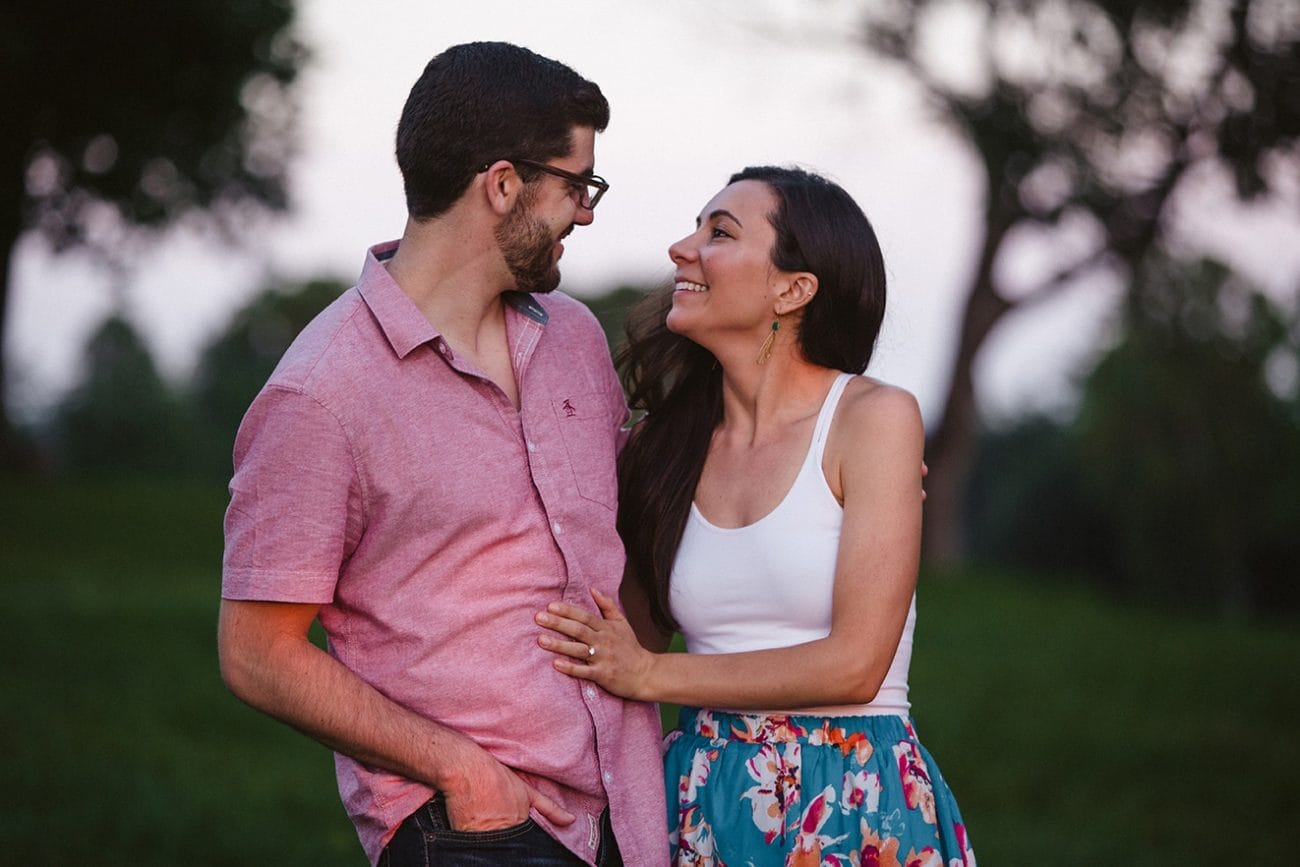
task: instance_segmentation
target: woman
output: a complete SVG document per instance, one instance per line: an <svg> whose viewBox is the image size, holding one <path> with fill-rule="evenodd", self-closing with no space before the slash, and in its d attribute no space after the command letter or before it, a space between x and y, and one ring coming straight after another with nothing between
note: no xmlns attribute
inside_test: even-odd
<svg viewBox="0 0 1300 867"><path fill-rule="evenodd" d="M885 308L885 274L879 246L866 216L840 186L798 169L757 167L740 172L705 206L694 231L668 250L677 270L672 295L632 324L621 360L634 405L648 410L621 458L619 525L630 559L622 597L630 624L613 600L594 593L600 616L560 603L539 614L542 646L557 653L556 668L628 698L683 704L679 725L668 737L666 759L673 863L695 865L974 864L956 803L910 722L907 691L921 522L923 426L915 398L900 389L860 375L869 361ZM673 630L681 630L690 653L664 653Z"/></svg>

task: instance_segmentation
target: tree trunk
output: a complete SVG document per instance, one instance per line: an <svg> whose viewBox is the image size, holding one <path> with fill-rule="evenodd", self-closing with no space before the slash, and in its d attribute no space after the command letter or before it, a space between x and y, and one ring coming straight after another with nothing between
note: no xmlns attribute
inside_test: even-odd
<svg viewBox="0 0 1300 867"><path fill-rule="evenodd" d="M0 474L29 472L35 469L35 455L14 429L10 412L7 356L8 344L6 337L7 319L14 253L23 227L22 210L25 199L22 152L18 150L16 161L11 153L0 159Z"/></svg>
<svg viewBox="0 0 1300 867"><path fill-rule="evenodd" d="M993 265L1009 223L989 214L988 231L962 317L959 342L941 420L929 438L926 449L926 459L930 469L926 482L927 495L923 536L923 554L926 564L942 568L954 566L962 559L966 547L965 508L967 485L976 455L980 424L973 380L973 364L985 340L995 325L1013 306L994 289L992 274Z"/></svg>

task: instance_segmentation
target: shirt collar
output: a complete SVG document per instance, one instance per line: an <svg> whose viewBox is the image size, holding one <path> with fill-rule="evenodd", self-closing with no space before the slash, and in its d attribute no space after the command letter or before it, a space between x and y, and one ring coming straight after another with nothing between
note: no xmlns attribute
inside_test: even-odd
<svg viewBox="0 0 1300 867"><path fill-rule="evenodd" d="M383 264L396 252L399 241L390 241L372 246L367 252L362 272L357 288L398 357L402 359L417 347L440 337L440 332L421 312L391 276Z"/></svg>
<svg viewBox="0 0 1300 867"><path fill-rule="evenodd" d="M398 247L400 241L390 241L372 246L367 252L357 289L373 314L398 357L403 358L418 346L438 339L441 335L437 328L427 319L390 275L383 263L391 259ZM533 295L516 291L509 291L503 294L504 303L538 326L545 326L549 317L547 311Z"/></svg>

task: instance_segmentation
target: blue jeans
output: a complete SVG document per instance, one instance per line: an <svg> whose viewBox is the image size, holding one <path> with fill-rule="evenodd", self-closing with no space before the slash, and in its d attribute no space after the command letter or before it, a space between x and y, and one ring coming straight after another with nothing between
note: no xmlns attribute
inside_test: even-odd
<svg viewBox="0 0 1300 867"><path fill-rule="evenodd" d="M508 867L582 867L585 863L555 840L530 818L518 825L484 832L457 831L451 828L441 794L436 792L432 799L405 820L380 856L378 867L492 867L499 864ZM602 817L601 839L597 859L598 867L622 867L622 862L606 810Z"/></svg>

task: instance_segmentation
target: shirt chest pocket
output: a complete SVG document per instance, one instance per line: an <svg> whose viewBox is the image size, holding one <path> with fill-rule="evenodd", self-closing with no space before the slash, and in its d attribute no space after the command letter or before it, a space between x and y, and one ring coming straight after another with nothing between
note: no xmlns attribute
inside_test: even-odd
<svg viewBox="0 0 1300 867"><path fill-rule="evenodd" d="M585 499L598 503L612 511L617 507L616 446L618 427L621 421L609 412L607 400L601 394L591 393L553 400L552 406L579 494Z"/></svg>

